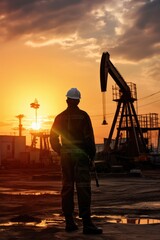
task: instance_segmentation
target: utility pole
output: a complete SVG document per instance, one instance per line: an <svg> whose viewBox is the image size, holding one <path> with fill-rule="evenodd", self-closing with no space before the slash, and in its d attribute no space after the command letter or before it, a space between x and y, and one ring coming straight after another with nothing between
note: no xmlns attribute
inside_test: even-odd
<svg viewBox="0 0 160 240"><path fill-rule="evenodd" d="M22 136L22 128L23 130L22 123L22 118L25 116L22 114L20 114L16 116L19 120L19 136Z"/></svg>

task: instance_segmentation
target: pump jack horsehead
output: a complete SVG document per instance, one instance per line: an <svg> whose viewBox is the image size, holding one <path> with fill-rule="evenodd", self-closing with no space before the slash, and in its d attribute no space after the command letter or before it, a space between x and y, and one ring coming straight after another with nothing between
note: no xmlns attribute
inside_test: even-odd
<svg viewBox="0 0 160 240"><path fill-rule="evenodd" d="M114 149L111 149L116 151L118 149L118 145L122 130L125 134L126 146L131 146L131 150L127 151L132 157L136 157L141 155L142 153L146 153L147 149L140 126L135 109L133 103L136 99L137 95L132 92L130 86L129 88L129 83L127 84L121 75L115 67L110 60L110 56L108 52L104 52L101 57L100 70L100 82L101 90L103 98L103 125L107 124L106 119L105 98L105 94L107 90L107 86L108 72L118 86L119 98L115 100L118 104L110 131L109 136L104 146L104 152L109 152L111 142L113 133L116 125L117 119L119 119L117 130L117 135L115 141Z"/></svg>

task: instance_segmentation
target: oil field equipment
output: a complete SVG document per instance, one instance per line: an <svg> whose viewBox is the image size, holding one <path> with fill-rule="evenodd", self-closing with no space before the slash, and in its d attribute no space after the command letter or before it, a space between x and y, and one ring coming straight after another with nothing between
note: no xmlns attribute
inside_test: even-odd
<svg viewBox="0 0 160 240"><path fill-rule="evenodd" d="M105 94L107 90L107 85L108 73L112 77L116 84L112 89L113 91L113 101L117 102L117 107L110 130L109 135L104 144L104 153L109 153L111 152L116 154L117 156L125 158L136 158L146 153L147 153L147 148L146 144L145 139L142 132L137 114L133 103L137 100L137 96L136 85L132 83L127 83L110 60L110 56L108 52L104 52L101 57L100 70L100 82L101 90L103 97L103 123L101 124L106 124L105 111ZM111 149L111 143L114 131L117 125L117 131L115 139L114 145Z"/></svg>

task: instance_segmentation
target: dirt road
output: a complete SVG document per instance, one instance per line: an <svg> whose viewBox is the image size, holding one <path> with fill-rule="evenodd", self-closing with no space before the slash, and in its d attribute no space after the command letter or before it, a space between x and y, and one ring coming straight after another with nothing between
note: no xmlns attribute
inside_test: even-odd
<svg viewBox="0 0 160 240"><path fill-rule="evenodd" d="M98 225L103 228L103 234L98 236L87 236L82 234L82 225L81 221L78 217L78 211L76 203L75 216L79 226L79 230L73 233L66 233L64 230L64 219L61 212L61 200L60 196L61 184L61 179L59 175L50 170L32 170L28 169L20 170L0 170L0 240L32 240L71 239L88 239L131 240L135 239L148 240L160 240L160 171L148 171L142 172L142 177L137 177L122 175L110 175L108 174L99 176L100 187L97 189L94 178L92 181L92 213L93 221Z"/></svg>

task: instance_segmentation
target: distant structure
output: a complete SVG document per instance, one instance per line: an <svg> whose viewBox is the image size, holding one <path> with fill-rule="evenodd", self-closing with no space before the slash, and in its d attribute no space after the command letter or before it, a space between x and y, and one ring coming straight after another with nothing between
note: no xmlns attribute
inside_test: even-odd
<svg viewBox="0 0 160 240"><path fill-rule="evenodd" d="M4 135L0 135L0 167L1 165L6 166L10 166L17 165L21 162L23 162L25 157L26 157L26 137L24 136L16 136Z"/></svg>
<svg viewBox="0 0 160 240"><path fill-rule="evenodd" d="M35 99L33 103L30 104L30 107L35 109L35 116L36 130L32 130L31 133L31 138L32 136L31 142L31 146L30 157L32 160L32 155L34 160L35 159L37 160L35 161L40 161L42 163L44 159L49 159L51 158L51 154L49 144L49 135L46 131L38 130L37 121L37 110L40 106L37 99ZM38 150L38 148L36 148L37 144L38 141L40 145Z"/></svg>
<svg viewBox="0 0 160 240"><path fill-rule="evenodd" d="M40 104L39 104L37 99L35 98L34 102L30 104L30 107L35 109L35 117L36 127L37 125L37 110L40 106Z"/></svg>
<svg viewBox="0 0 160 240"><path fill-rule="evenodd" d="M19 120L19 136L22 136L23 125L22 124L22 118L25 116L22 114L20 114L16 116Z"/></svg>

